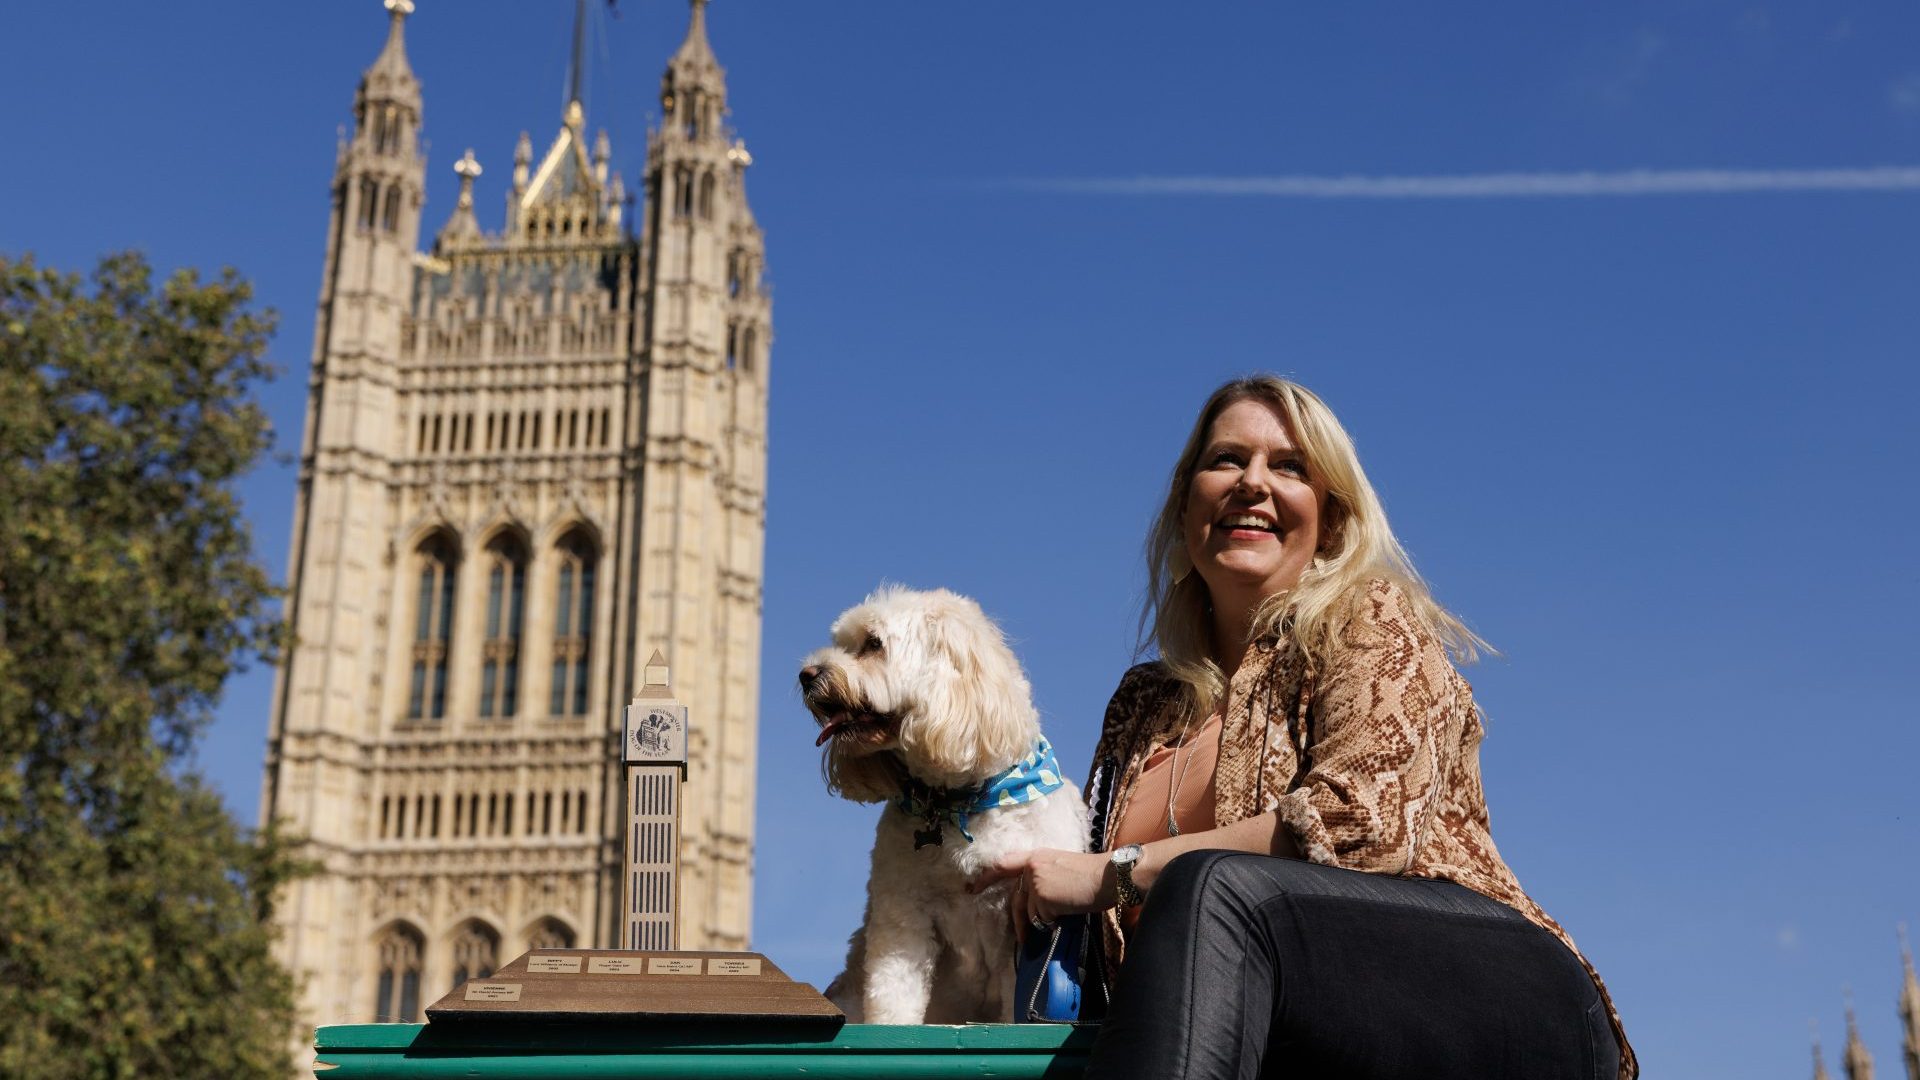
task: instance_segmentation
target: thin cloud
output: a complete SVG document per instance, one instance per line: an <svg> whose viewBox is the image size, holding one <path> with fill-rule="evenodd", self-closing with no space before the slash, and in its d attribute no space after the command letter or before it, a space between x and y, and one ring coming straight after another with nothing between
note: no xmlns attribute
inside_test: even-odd
<svg viewBox="0 0 1920 1080"><path fill-rule="evenodd" d="M1461 199L1607 197L1773 193L1920 191L1920 166L1883 166L1855 168L1746 170L1734 169L1636 170L1609 172L1524 172L1417 176L1309 175L1237 176L1153 176L1011 180L998 185L1023 190L1072 194L1127 196L1229 196L1309 199Z"/></svg>
<svg viewBox="0 0 1920 1080"><path fill-rule="evenodd" d="M1889 86L1888 93L1889 104L1897 111L1905 113L1920 113L1920 70L1907 73L1893 81Z"/></svg>

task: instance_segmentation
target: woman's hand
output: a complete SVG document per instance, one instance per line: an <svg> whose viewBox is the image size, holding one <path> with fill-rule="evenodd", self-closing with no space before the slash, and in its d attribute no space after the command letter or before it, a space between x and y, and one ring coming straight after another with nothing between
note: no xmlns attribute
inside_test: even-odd
<svg viewBox="0 0 1920 1080"><path fill-rule="evenodd" d="M1115 888L1111 876L1109 856L1103 852L1081 853L1052 849L1037 849L1005 855L968 886L974 893L1005 879L1014 881L1008 906L1016 935L1023 942L1027 931L1066 915L1104 910L1115 904Z"/></svg>

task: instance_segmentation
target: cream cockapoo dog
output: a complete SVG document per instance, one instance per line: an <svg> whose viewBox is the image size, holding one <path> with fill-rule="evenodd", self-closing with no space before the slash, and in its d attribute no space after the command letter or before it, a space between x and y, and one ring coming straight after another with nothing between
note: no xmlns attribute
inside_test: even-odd
<svg viewBox="0 0 1920 1080"><path fill-rule="evenodd" d="M966 884L1004 855L1033 848L1085 850L1087 811L1077 787L1064 779L1041 733L1028 682L1001 633L972 600L949 592L883 588L832 624L832 645L809 656L799 676L806 705L821 726L818 743L827 745L824 768L829 789L856 802L885 802L874 841L865 920L850 942L846 969L826 993L855 1022L902 1024L1012 1020L1015 941L1009 922L1007 882L970 895Z"/></svg>

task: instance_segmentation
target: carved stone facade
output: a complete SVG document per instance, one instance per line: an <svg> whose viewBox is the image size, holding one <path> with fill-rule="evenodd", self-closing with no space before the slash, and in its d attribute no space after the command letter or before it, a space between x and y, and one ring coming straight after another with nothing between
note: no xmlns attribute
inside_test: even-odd
<svg viewBox="0 0 1920 1080"><path fill-rule="evenodd" d="M746 948L749 929L770 322L761 237L743 190L750 157L728 127L724 77L707 40L703 0L662 81L660 126L650 134L637 230L603 133L590 143L577 91L550 147L537 162L524 134L515 153L504 229L489 235L475 218L473 152L456 164L462 193L428 253L418 251L424 200L420 86L405 55L408 0L389 0L390 34L355 95L353 132L340 146L312 364L290 567L289 617L298 639L277 677L262 813L306 835L324 872L292 887L281 906L283 958L302 978L305 1023L412 1019L463 976L483 974L533 945L614 946L622 833L618 717L654 649L671 658L676 692L692 709L681 897L683 947Z"/></svg>

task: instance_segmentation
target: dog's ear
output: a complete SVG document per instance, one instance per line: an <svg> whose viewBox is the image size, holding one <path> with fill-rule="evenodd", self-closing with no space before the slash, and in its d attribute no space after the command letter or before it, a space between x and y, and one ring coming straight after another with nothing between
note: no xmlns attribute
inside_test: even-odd
<svg viewBox="0 0 1920 1080"><path fill-rule="evenodd" d="M822 772L827 787L832 794L857 802L870 803L884 802L899 796L904 789L906 770L898 755L891 752L867 753L852 753L838 740L832 740L822 758Z"/></svg>
<svg viewBox="0 0 1920 1080"><path fill-rule="evenodd" d="M918 754L942 769L969 774L996 771L1028 754L1038 734L1038 720L1032 707L1030 689L1015 657L997 628L970 599L943 592L929 594L938 600L926 610L928 647L944 654L950 672L937 680L927 704L928 722L902 734L916 742Z"/></svg>

